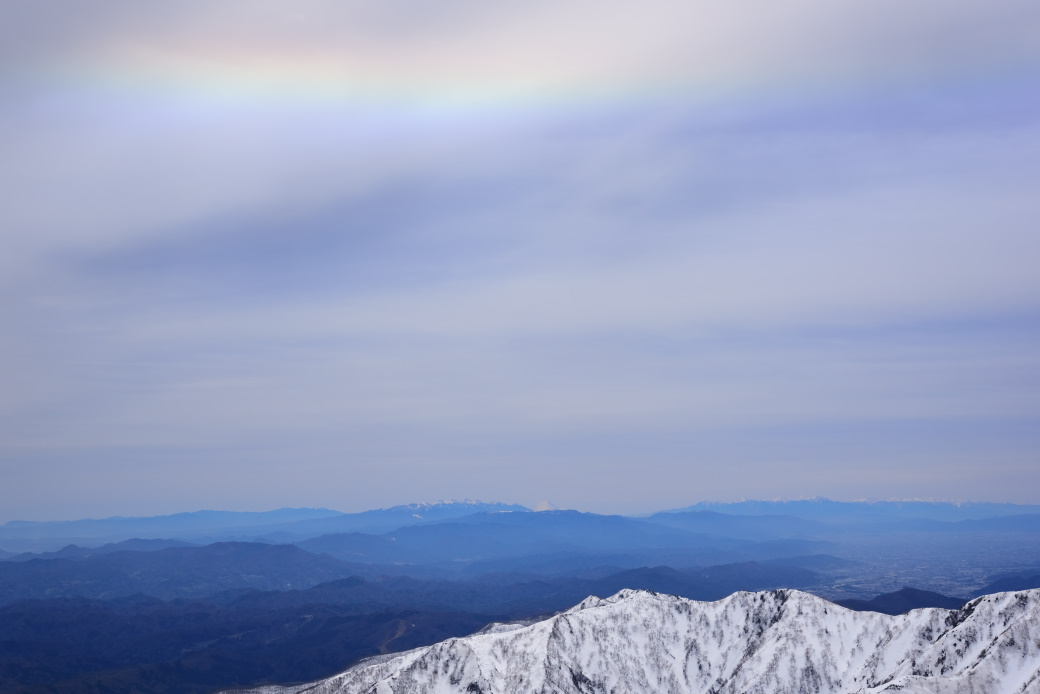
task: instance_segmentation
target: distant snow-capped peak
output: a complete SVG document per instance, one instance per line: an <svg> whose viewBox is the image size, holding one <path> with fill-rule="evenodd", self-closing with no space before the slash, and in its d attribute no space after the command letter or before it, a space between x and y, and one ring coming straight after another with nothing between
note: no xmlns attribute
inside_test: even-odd
<svg viewBox="0 0 1040 694"><path fill-rule="evenodd" d="M380 509L386 511L398 510L405 511L426 511L443 508L464 506L475 507L506 507L511 505L498 502L484 502L479 500L465 499L462 500L452 499L434 501L432 502L422 502L395 506Z"/></svg>

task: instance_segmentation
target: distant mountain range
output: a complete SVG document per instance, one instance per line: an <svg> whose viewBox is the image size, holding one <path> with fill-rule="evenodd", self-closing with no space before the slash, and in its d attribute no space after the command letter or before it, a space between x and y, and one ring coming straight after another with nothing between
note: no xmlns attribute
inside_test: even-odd
<svg viewBox="0 0 1040 694"><path fill-rule="evenodd" d="M469 573L520 569L521 562L547 555L578 557L599 556L602 563L615 562L626 568L658 563L688 566L814 553L825 550L829 545L822 541L768 540L758 542L692 532L643 520L566 511L547 511L538 513L478 513L440 523L407 526L379 536L356 533L327 535L296 543L311 552L323 552L347 561L383 564L420 564Z"/></svg>
<svg viewBox="0 0 1040 694"><path fill-rule="evenodd" d="M354 513L343 513L327 509L287 508L263 512L201 511L149 517L116 517L67 521L12 521L0 526L0 556L27 551L56 551L70 544L91 547L137 538L148 539L170 538L195 543L236 540L279 542L293 542L328 534L358 532L378 535L408 526L431 524L478 514L531 513L530 509L521 505L467 500L403 505ZM1040 525L1040 506L988 503L925 502L919 501L840 502L823 499L787 501L702 502L688 507L633 519L701 533L756 540L792 537L804 538L826 533L835 524L905 523L901 527L923 530L950 530L949 524L960 521L981 522L977 530L1019 528L1034 532ZM930 520L941 525L927 525Z"/></svg>
<svg viewBox="0 0 1040 694"><path fill-rule="evenodd" d="M968 506L917 502L847 503L816 500L792 502L744 502L727 506L742 513L701 510L666 512L638 518L556 510L533 512L516 505L467 501L409 505L345 515L324 509L285 509L263 513L203 512L146 518L118 518L48 523L8 523L0 528L1 542L51 547L45 550L0 556L0 600L41 594L44 585L88 570L167 561L166 556L207 563L206 552L187 552L191 547L230 542L297 546L308 556L323 554L338 561L336 572L316 573L301 584L302 573L285 581L296 587L347 576L409 575L421 579L469 578L495 573L553 576L602 577L622 570L664 565L678 569L823 554L876 567L875 557L898 557L904 568L883 570L891 577L886 584L874 578L849 576L836 595L856 599L899 587L900 574L914 587L967 596L983 587L978 579L958 571L959 583L951 584L946 570L932 574L944 580L922 584L912 571L913 565L954 566L969 562L990 573L1025 570L1040 563L1040 514L999 515L989 518L942 520L906 515L922 508L933 515L952 517ZM99 597L115 593L91 591L104 580L82 578L81 595ZM279 586L242 574L239 587L266 588ZM36 560L90 561L82 567L33 564ZM122 579L108 582L123 591L146 583ZM1007 511L1012 505L976 504L966 514L985 509ZM94 538L67 544L63 533L94 534ZM788 514L744 515L754 510L804 512L807 518ZM154 558L122 556L127 552L160 552ZM202 595L210 583L202 581L194 595ZM142 535L127 539L117 534L141 531ZM11 563L31 564L31 568L13 569ZM122 539L102 543L100 537L114 536Z"/></svg>
<svg viewBox="0 0 1040 694"><path fill-rule="evenodd" d="M853 610L894 614L922 608L959 607L972 595L1040 586L1040 515L1025 507L889 502L865 504L813 500L802 502L746 502L628 517L467 501L409 505L350 514L322 509L285 509L263 513L202 512L149 518L118 518L50 523L10 523L0 528L0 607L0 691L21 694L158 694L170 691L205 694L219 688L316 679L333 674L359 658L428 645L445 638L467 635L491 621L536 619L566 609L591 595L608 596L624 589L641 589L702 600L720 599L739 591L795 588L833 599Z"/></svg>
<svg viewBox="0 0 1040 694"><path fill-rule="evenodd" d="M1040 534L1040 506L983 503L961 504L933 502L838 502L818 499L804 501L708 503L642 517L626 517L553 510L536 513L521 505L467 501L414 504L347 514L325 509L282 509L265 512L202 511L153 517L124 517L45 522L12 521L0 526L0 561L17 554L62 552L70 545L86 549L138 539L169 539L191 544L204 544L221 541L255 541L271 543L302 543L324 536L357 534L384 535L400 530L400 541L428 532L435 536L442 531L417 529L453 521L463 524L497 524L525 534L540 528L537 542L543 554L554 541L552 533L568 535L563 544L573 539L582 523L604 529L611 523L626 536L658 537L652 547L689 546L673 531L671 543L661 526L688 534L753 542L796 541L831 541L854 532L874 534L880 530L929 533L959 533L1014 532ZM379 553L377 541L360 548L352 545L349 537L326 541L328 550L344 557L358 553ZM701 541L701 550L727 543ZM738 560L739 555L718 556L711 561ZM411 536L404 528L417 528ZM638 531L637 524L651 525ZM811 549L802 545L800 553Z"/></svg>
<svg viewBox="0 0 1040 694"><path fill-rule="evenodd" d="M263 512L201 511L149 517L116 517L67 521L12 521L0 526L0 546L9 551L55 551L68 545L93 546L136 538L150 539L169 538L196 543L224 541L264 541L285 543L331 533L344 532L382 533L409 525L441 521L475 513L508 512L525 512L530 510L516 504L487 503L466 500L404 505L355 513L343 513L327 509L287 508Z"/></svg>
<svg viewBox="0 0 1040 694"><path fill-rule="evenodd" d="M832 522L842 520L899 519L924 519L950 522L1018 515L1040 514L1040 505L1022 505L1006 503L905 500L840 502L825 498L765 501L759 500L749 500L734 502L702 502L668 512L685 512L709 511L734 515L787 515L805 519L824 519Z"/></svg>
<svg viewBox="0 0 1040 694"><path fill-rule="evenodd" d="M202 597L233 588L288 589L309 587L318 583L352 575L351 566L325 555L316 555L291 545L270 545L250 543L216 543L202 547L171 547L150 551L121 551L74 559L40 559L0 562L0 604L25 599L80 596L101 599L143 594L165 599Z"/></svg>
<svg viewBox="0 0 1040 694"><path fill-rule="evenodd" d="M19 554L9 554L5 558L10 561L28 561L34 559L81 559L124 551L144 552L173 547L188 547L194 545L183 541L158 538L159 539L139 539L135 538L120 542L110 543L96 547L81 547L77 545L68 545L57 551L37 553L26 552Z"/></svg>

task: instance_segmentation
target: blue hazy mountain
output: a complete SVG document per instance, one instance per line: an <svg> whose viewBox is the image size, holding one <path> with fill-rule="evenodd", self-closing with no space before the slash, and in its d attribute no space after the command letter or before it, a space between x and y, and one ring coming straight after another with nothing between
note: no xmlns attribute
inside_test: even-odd
<svg viewBox="0 0 1040 694"><path fill-rule="evenodd" d="M115 517L66 521L12 521L0 526L0 545L9 550L18 549L25 551L53 551L70 544L93 547L135 538L144 539L172 538L187 541L195 540L212 541L228 534L253 533L275 529L301 521L342 515L329 509L285 508L266 512L201 511L146 517Z"/></svg>
<svg viewBox="0 0 1040 694"><path fill-rule="evenodd" d="M525 512L530 509L514 504L487 503L467 500L405 505L348 514L327 509L287 508L263 512L201 511L149 517L116 517L67 521L12 521L0 526L0 546L9 551L30 552L56 551L71 544L90 548L136 538L147 539L169 538L198 543L235 540L258 540L284 542L338 532L385 532L407 525L436 522L479 512Z"/></svg>
<svg viewBox="0 0 1040 694"><path fill-rule="evenodd" d="M738 590L754 590L785 585L808 586L820 579L815 572L797 568L779 569L752 562L681 571L667 566L645 567L617 572L594 579L567 577L515 577L499 574L464 580L421 580L408 577L385 577L366 579L356 576L320 584L304 590L272 591L229 591L206 598L204 602L237 609L248 608L278 609L311 604L332 604L367 611L396 608L455 611L475 611L512 618L522 618L559 611L590 595L612 594L627 586L701 599L717 599Z"/></svg>
<svg viewBox="0 0 1040 694"><path fill-rule="evenodd" d="M1040 568L1033 568L989 577L987 584L972 593L972 597L976 597L994 592L1000 592L1026 590L1040 588Z"/></svg>
<svg viewBox="0 0 1040 694"><path fill-rule="evenodd" d="M288 542L328 534L354 532L373 534L385 533L402 527L438 523L476 514L506 515L516 513L528 514L532 510L522 505L462 500L402 505L356 513L306 519L284 525L264 536L255 538L283 542Z"/></svg>
<svg viewBox="0 0 1040 694"><path fill-rule="evenodd" d="M116 600L102 601L78 598L26 601L0 608L0 690L6 694L208 694L225 687L280 681L299 681L328 675L359 658L426 645L443 639L472 633L497 617L493 615L407 609L382 609L371 612L324 602L281 608L239 608L133 596Z"/></svg>
<svg viewBox="0 0 1040 694"><path fill-rule="evenodd" d="M329 534L355 532L382 534L404 526L430 524L477 514L522 513L530 511L521 505L464 501L405 505L347 514L327 509L289 508L260 512L201 511L149 517L117 517L63 521L12 521L0 526L0 559L10 553L56 551L71 544L89 548L134 538L149 539L169 538L192 542L212 542L222 540L261 540L275 542L291 542ZM731 503L704 502L684 508L635 519L698 533L752 539L814 536L815 523L918 522L917 526L903 525L903 529L932 530L957 530L1020 529L1031 533L1040 527L1040 507L1008 504L904 501L864 502L837 502L825 499L788 501L746 501ZM956 529L941 525L927 525L927 521L942 523L978 520L979 526L966 525ZM996 519L1014 516L1020 519L1001 521ZM557 522L568 523L567 517L557 517Z"/></svg>
<svg viewBox="0 0 1040 694"><path fill-rule="evenodd" d="M755 540L793 538L812 538L827 533L830 528L824 523L788 515L738 515L705 510L697 511L680 511L656 513L640 520L652 523L685 530L696 533L716 535L740 539L750 539Z"/></svg>
<svg viewBox="0 0 1040 694"><path fill-rule="evenodd" d="M89 548L76 545L68 545L59 550L52 552L33 553L29 552L7 556L7 561L28 561L34 559L81 559L124 551L134 551L139 552L152 551L174 547L185 547L194 546L193 544L178 540L162 539L143 539L136 538L116 543L109 543L99 547Z"/></svg>
<svg viewBox="0 0 1040 694"><path fill-rule="evenodd" d="M833 522L896 519L925 519L950 522L993 518L1003 516L1040 514L1040 506L982 502L938 502L913 500L899 501L869 501L841 502L823 498L777 501L748 500L736 502L702 502L686 507L672 510L668 513L708 511L724 514L759 516L769 515L792 516L800 518Z"/></svg>
<svg viewBox="0 0 1040 694"><path fill-rule="evenodd" d="M406 526L380 536L357 533L338 533L298 542L298 546L312 552L325 553L343 560L360 563L432 565L464 572L531 571L535 563L548 573L561 573L580 566L588 568L603 564L624 568L664 563L680 566L701 565L821 552L831 545L809 540L792 540L757 542L689 532L682 529L619 516L605 516L574 511L547 511L538 513L485 513L469 515L443 523Z"/></svg>
<svg viewBox="0 0 1040 694"><path fill-rule="evenodd" d="M204 597L224 590L239 588L285 589L307 587L323 582L353 575L353 567L326 555L316 555L291 545L274 545L251 543L216 543L202 547L173 547L151 551L121 551L84 558L70 559L39 559L0 562L0 604L22 599L73 596L106 599L141 593L164 599Z"/></svg>
<svg viewBox="0 0 1040 694"><path fill-rule="evenodd" d="M849 599L835 601L841 606L858 611L869 611L892 615L904 614L915 609L935 607L953 610L961 608L967 600L948 596L938 593L905 587L901 590L880 595L868 600Z"/></svg>

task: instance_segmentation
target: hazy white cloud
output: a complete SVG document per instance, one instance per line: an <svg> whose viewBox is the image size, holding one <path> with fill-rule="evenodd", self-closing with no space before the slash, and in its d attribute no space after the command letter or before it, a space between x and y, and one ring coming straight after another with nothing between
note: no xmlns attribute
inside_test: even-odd
<svg viewBox="0 0 1040 694"><path fill-rule="evenodd" d="M522 4L495 4L465 0L431 4L416 0L392 3L310 1L261 3L238 0L151 5L115 0L7 5L4 40L8 55L31 65L52 67L67 59L89 72L95 64L123 71L190 71L205 65L211 74L245 78L253 71L267 74L252 79L280 83L309 69L313 79L340 78L373 90L459 88L478 87L493 95L498 88L550 89L561 86L594 89L613 84L666 85L687 83L726 86L726 80L757 83L764 79L841 78L958 70L966 66L985 67L1037 57L1036 6L1025 0L1003 0L983 6L968 0L957 0L941 5L908 5L894 1L830 3L823 0L801 0L783 5L752 0L724 3L659 0L638 5L536 0Z"/></svg>
<svg viewBox="0 0 1040 694"><path fill-rule="evenodd" d="M1038 214L1040 9L1020 1L909 6L892 2L657 2L635 6L571 3L188 2L162 5L90 0L76 3L17 3L0 9L0 234L0 466L7 473L33 462L2 502L21 516L53 474L135 480L88 512L102 514L129 490L190 507L194 487L169 471L178 465L218 482L252 473L275 480L290 500L250 482L233 502L338 504L306 495L317 479L352 482L343 508L412 500L411 496L547 496L516 477L519 465L556 476L552 498L562 505L655 506L653 486L620 489L607 482L630 465L691 480L690 461L723 460L736 472L690 497L798 493L783 466L824 482L803 492L852 496L860 465L891 466L892 493L907 496L951 464L947 496L976 487L987 442L1008 483L989 492L1010 499L1039 442L1015 428L1037 418ZM739 488L750 472L774 493ZM889 447L865 443L880 431L892 434Z"/></svg>

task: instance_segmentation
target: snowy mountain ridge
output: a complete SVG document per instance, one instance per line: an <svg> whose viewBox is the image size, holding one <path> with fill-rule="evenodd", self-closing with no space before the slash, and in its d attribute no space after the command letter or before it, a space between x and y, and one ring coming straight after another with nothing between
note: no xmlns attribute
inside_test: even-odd
<svg viewBox="0 0 1040 694"><path fill-rule="evenodd" d="M909 694L1040 694L1040 590L1003 593L977 598L959 610L923 609L899 616L850 611L800 591L739 592L716 602L701 602L643 591L624 590L607 599L591 597L567 611L530 625L494 625L480 633L405 652L363 661L344 673L316 683L287 687L267 687L251 691L266 694L564 694L682 692L701 694L875 694L879 692Z"/></svg>
<svg viewBox="0 0 1040 694"><path fill-rule="evenodd" d="M486 502L466 498L461 500L455 499L440 500L433 502L422 502L399 505L378 509L378 511L425 511L464 508L475 512L482 511L488 512L505 511L531 511L522 505L499 502Z"/></svg>

